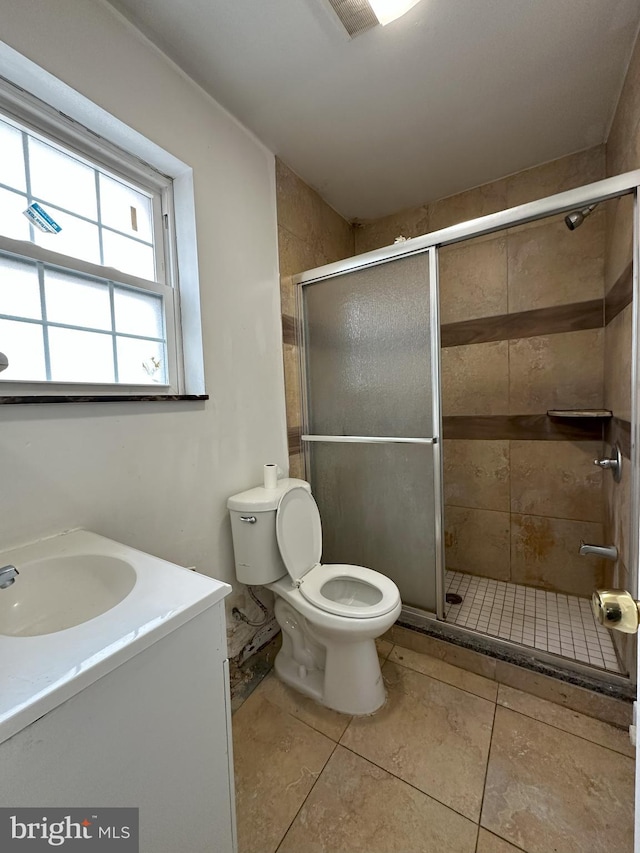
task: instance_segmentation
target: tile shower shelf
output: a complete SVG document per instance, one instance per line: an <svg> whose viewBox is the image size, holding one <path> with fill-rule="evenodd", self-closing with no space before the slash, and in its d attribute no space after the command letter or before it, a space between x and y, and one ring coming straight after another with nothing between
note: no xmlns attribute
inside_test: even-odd
<svg viewBox="0 0 640 853"><path fill-rule="evenodd" d="M613 417L612 411L604 409L574 409L569 410L547 410L547 416L557 418L592 418L609 419Z"/></svg>

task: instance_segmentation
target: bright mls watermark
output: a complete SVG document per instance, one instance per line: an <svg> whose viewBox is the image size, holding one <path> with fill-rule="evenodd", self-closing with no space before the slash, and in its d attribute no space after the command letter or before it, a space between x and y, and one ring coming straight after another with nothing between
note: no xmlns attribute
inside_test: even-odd
<svg viewBox="0 0 640 853"><path fill-rule="evenodd" d="M6 853L36 853L58 849L65 851L98 851L102 853L139 853L138 808L69 808L0 808L0 851Z"/></svg>

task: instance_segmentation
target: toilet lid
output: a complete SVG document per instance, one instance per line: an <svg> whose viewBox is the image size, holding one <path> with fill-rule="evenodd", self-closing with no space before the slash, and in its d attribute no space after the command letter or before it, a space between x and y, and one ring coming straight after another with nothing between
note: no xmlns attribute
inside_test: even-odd
<svg viewBox="0 0 640 853"><path fill-rule="evenodd" d="M316 502L310 493L302 487L294 487L285 493L280 500L276 515L276 536L281 556L288 573L294 581L298 581L315 566L319 564L322 551L322 533L320 515Z"/></svg>

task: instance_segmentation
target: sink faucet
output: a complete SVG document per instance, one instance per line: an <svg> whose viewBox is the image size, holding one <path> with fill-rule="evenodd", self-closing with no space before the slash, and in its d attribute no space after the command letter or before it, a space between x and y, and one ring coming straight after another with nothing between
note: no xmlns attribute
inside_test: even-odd
<svg viewBox="0 0 640 853"><path fill-rule="evenodd" d="M5 589L11 586L14 582L19 573L15 567L11 565L8 565L0 568L0 589Z"/></svg>
<svg viewBox="0 0 640 853"><path fill-rule="evenodd" d="M579 552L580 555L595 555L609 560L616 561L618 557L618 552L615 545L596 545L585 543L581 541Z"/></svg>

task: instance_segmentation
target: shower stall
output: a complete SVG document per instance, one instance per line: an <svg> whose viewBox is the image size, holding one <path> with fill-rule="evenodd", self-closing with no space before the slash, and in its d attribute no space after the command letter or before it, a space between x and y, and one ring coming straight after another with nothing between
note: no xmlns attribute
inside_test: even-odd
<svg viewBox="0 0 640 853"><path fill-rule="evenodd" d="M534 657L540 667L560 668L613 684L634 676L633 648L594 622L588 600L595 587L624 587L637 596L638 467L636 458L638 188L640 172L633 172L460 224L295 276L302 380L302 444L306 476L311 483L323 519L324 561L361 564L389 576L399 587L403 603L401 624L493 653ZM509 242L508 277L490 293L477 276L484 262ZM551 274L539 248L543 237L560 257L558 275ZM606 559L584 547L611 546ZM631 332L616 330L624 315ZM594 241L599 240L604 250L595 258ZM622 476L614 477L617 455ZM587 258L582 268L576 252Z"/></svg>

